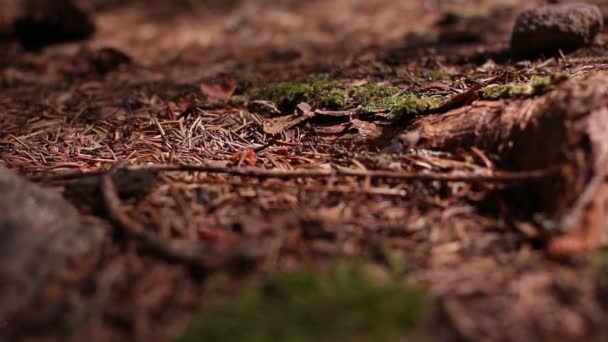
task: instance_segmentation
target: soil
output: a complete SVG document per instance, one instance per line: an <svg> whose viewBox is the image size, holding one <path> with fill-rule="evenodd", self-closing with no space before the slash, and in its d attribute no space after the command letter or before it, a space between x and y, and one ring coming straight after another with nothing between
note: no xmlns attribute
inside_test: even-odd
<svg viewBox="0 0 608 342"><path fill-rule="evenodd" d="M441 1L335 0L291 1L179 1L163 2L82 0L80 4L94 15L97 33L88 41L50 46L38 52L27 52L15 42L2 43L0 59L0 162L45 187L60 191L85 219L104 221L106 234L96 247L55 277L41 297L61 298L66 322L27 326L19 322L0 322L0 335L10 333L12 338L39 340L171 340L179 337L200 308L219 298L232 297L244 284L257 283L271 273L292 271L305 267L321 270L344 258L361 259L385 272L392 267L386 251L399 251L406 260L405 281L425 288L432 298L433 315L426 321L434 341L601 341L608 338L605 275L608 260L600 248L563 259L553 259L545 247L552 237L561 233L557 212L544 205L542 189L535 182L552 171L538 139L523 159L472 139L447 148L444 140L418 145L411 142L444 134L445 119L508 112L525 121L533 106L543 101L573 103L583 112L597 110L608 95L602 87L587 98L572 90L592 79L602 80L608 67L604 31L591 46L569 53L529 60L514 59L508 49L516 14L541 2L513 0ZM568 193L575 201L584 186L572 186ZM286 94L269 87L281 82Z"/></svg>

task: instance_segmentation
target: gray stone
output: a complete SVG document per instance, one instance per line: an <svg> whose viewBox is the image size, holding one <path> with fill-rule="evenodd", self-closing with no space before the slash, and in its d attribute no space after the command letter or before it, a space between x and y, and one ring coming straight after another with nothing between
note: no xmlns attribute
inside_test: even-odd
<svg viewBox="0 0 608 342"><path fill-rule="evenodd" d="M59 310L48 310L48 307L32 308L43 293L48 280L54 276L59 276L66 269L68 260L91 253L99 247L105 232L100 226L85 222L75 208L62 198L60 193L40 187L21 177L12 171L0 166L0 304L0 336L7 332L2 329L16 329L30 325L34 319L37 324L45 324L58 319L66 313Z"/></svg>
<svg viewBox="0 0 608 342"><path fill-rule="evenodd" d="M518 16L512 33L511 46L512 52L518 56L526 56L551 55L560 51L569 52L590 45L596 36L603 28L603 17L599 8L594 5L579 3L567 3L563 4L549 5L525 11Z"/></svg>

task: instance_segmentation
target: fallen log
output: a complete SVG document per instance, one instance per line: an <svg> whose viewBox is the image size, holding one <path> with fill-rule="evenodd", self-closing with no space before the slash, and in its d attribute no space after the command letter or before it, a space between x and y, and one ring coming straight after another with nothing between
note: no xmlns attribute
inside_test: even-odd
<svg viewBox="0 0 608 342"><path fill-rule="evenodd" d="M427 148L451 151L463 148L477 147L499 155L506 166L514 170L521 171L560 167L555 177L536 181L532 187L526 188L527 193L520 196L536 195L535 210L541 211L557 222L563 234L548 240L547 250L550 255L556 257L567 257L585 253L599 247L606 224L606 207L608 203L608 186L605 177L608 172L608 74L602 73L585 78L574 79L564 83L548 95L522 100L504 100L496 102L478 101L469 106L454 110L440 115L423 117L413 123L397 140L408 147Z"/></svg>

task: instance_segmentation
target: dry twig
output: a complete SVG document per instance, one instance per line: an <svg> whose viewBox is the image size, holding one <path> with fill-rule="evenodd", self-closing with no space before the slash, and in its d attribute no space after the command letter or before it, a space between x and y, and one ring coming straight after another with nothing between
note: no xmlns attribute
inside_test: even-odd
<svg viewBox="0 0 608 342"><path fill-rule="evenodd" d="M449 173L396 171L378 170L356 170L344 168L338 168L323 170L308 170L298 169L294 170L268 169L256 167L239 167L183 164L175 165L152 164L148 165L124 167L128 171L173 172L199 172L221 174L246 177L291 179L289 178L324 178L342 176L381 178L404 180L459 182L479 183L486 182L496 182L500 183L517 182L545 178L555 173L558 168L550 169L523 171L519 172L503 171L494 171L488 174L466 173ZM48 175L29 177L33 180L45 182L62 181L106 175L111 171L105 170L98 170L84 173L79 172L55 175Z"/></svg>
<svg viewBox="0 0 608 342"><path fill-rule="evenodd" d="M209 267L202 259L183 252L164 243L163 241L144 229L142 225L137 222L130 219L121 209L122 205L116 188L110 173L105 173L101 179L101 190L106 208L111 220L120 230L124 234L129 238L141 242L147 250L167 261L185 264L197 271L208 271Z"/></svg>

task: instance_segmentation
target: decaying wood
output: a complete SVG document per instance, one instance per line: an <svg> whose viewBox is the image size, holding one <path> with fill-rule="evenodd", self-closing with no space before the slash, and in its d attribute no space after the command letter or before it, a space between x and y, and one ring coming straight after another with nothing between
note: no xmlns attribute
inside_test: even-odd
<svg viewBox="0 0 608 342"><path fill-rule="evenodd" d="M559 167L560 171L556 177L539 181L527 190L538 197L537 209L542 210L558 221L566 234L549 243L548 251L555 256L573 255L585 252L599 245L605 222L604 208L608 203L605 187L605 179L608 155L608 74L599 74L587 79L578 79L567 82L547 96L532 99L490 102L479 101L469 106L440 115L423 118L414 123L411 130L399 138L409 146L447 150L475 147L501 155L507 164L514 169L522 171Z"/></svg>

